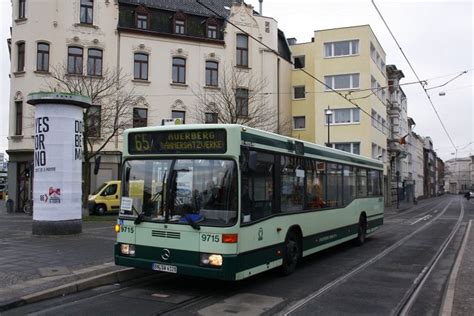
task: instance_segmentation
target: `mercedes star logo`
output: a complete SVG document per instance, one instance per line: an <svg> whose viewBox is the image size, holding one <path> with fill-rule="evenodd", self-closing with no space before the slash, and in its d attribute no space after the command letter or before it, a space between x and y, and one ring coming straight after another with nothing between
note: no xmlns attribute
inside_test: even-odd
<svg viewBox="0 0 474 316"><path fill-rule="evenodd" d="M161 253L161 258L166 261L170 258L171 254L169 249L163 249Z"/></svg>

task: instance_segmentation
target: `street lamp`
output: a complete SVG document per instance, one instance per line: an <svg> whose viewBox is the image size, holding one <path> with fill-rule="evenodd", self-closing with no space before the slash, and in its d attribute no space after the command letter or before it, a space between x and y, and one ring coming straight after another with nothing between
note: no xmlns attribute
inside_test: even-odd
<svg viewBox="0 0 474 316"><path fill-rule="evenodd" d="M330 130L331 116L333 113L330 109L329 105L328 107L325 111L326 117L327 117L328 133L327 147L331 147L330 138Z"/></svg>

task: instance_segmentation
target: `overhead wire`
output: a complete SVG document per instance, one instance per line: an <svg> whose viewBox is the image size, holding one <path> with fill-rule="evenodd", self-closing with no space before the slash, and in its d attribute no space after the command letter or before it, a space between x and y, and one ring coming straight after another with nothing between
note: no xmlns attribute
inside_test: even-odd
<svg viewBox="0 0 474 316"><path fill-rule="evenodd" d="M420 83L421 86L427 97L429 102L430 102L431 106L435 113L443 129L451 143L454 149L456 149L456 147L448 131L437 110L425 86L421 82L419 77L411 63L400 45L394 35L384 18L377 6L374 0L371 0L372 3L376 10L389 32L395 42L402 54L409 66L416 78Z"/></svg>

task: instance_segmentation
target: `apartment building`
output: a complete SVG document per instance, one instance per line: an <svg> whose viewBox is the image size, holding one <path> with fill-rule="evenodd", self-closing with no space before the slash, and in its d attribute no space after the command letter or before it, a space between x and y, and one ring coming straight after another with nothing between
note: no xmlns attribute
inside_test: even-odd
<svg viewBox="0 0 474 316"><path fill-rule="evenodd" d="M195 114L203 94L210 103L222 88L220 82L226 73L237 74L242 78L242 83L235 87L235 101L239 107L240 115L244 117L252 110L249 98L252 88L250 79L262 83L260 104L274 124L265 127L270 130L280 132L283 125L291 120L290 97L286 92L291 84L291 54L284 35L273 18L260 15L242 1L226 0L218 2L203 1L214 13L192 0L181 1L163 0L100 0L46 1L12 0L13 21L11 37L8 42L11 47L11 89L10 96L9 165L10 195L19 209L30 196L33 175L33 128L34 108L26 103L27 95L32 92L51 89L51 75L54 69L64 66L67 76L99 78L105 75L107 70L120 70L129 77L127 86L141 96L140 102L125 115L130 127L160 125L164 119L179 119L184 123L219 122L219 113L204 113L202 119ZM91 174L91 189L105 181L120 178L121 137L115 135L101 152L102 158L101 168L97 175ZM103 104L94 104L88 111L88 124L94 126L92 137L99 143L107 138L103 122ZM252 40L250 36L261 39L270 49ZM224 21L224 16L245 32ZM283 57L278 57L273 51L277 51Z"/></svg>
<svg viewBox="0 0 474 316"><path fill-rule="evenodd" d="M436 153L434 150L433 143L430 137L425 137L424 140L423 152L424 160L423 158L424 164L424 197L427 198L437 196L437 161L436 163L437 157Z"/></svg>
<svg viewBox="0 0 474 316"><path fill-rule="evenodd" d="M409 154L407 150L407 139L410 133L411 127L415 124L409 124L407 110L407 99L406 95L401 87L400 81L404 76L403 72L394 65L387 65L386 69L388 81L387 116L389 129L387 142L389 167L388 168L388 182L391 188L391 195L390 200L386 200L387 204L393 204L397 199L406 200L413 200L414 192L412 181L413 180L410 176L408 163L412 158L406 159Z"/></svg>
<svg viewBox="0 0 474 316"><path fill-rule="evenodd" d="M473 188L474 183L474 179L472 176L473 162L472 164L473 157L455 157L457 158L450 159L445 162L445 183L447 192L453 194L463 193Z"/></svg>
<svg viewBox="0 0 474 316"><path fill-rule="evenodd" d="M387 161L387 139L388 127L386 115L387 81L386 74L385 53L369 25L356 26L315 31L312 41L307 43L297 43L295 39L289 40L294 62L294 69L292 75L292 98L293 136L299 138L353 153ZM328 87L333 89L359 105L360 109L353 105ZM320 82L302 72L297 68L301 68L314 75ZM327 87L319 82L325 83Z"/></svg>

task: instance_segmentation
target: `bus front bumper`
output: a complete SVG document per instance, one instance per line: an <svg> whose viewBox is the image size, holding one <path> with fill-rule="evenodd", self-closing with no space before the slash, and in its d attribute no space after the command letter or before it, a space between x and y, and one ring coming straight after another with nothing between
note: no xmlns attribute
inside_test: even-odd
<svg viewBox="0 0 474 316"><path fill-rule="evenodd" d="M177 274L183 275L224 280L236 280L237 255L223 255L223 262L222 266L218 268L199 265L201 253L197 252L170 249L171 255L169 260L165 261L160 258L163 249L158 248L154 248L154 254L151 258L145 246L136 246L136 253L134 257L120 254L120 243L115 243L115 264L117 265L133 267L146 270L154 270L155 265L163 265L175 267Z"/></svg>

